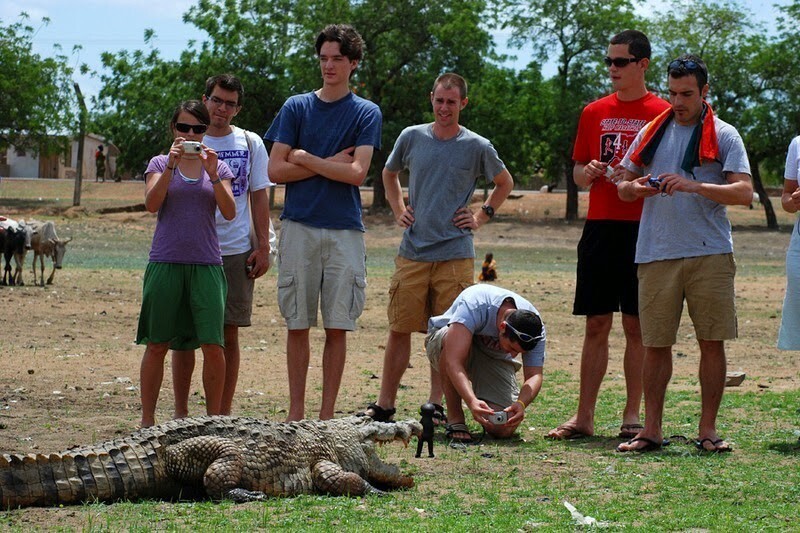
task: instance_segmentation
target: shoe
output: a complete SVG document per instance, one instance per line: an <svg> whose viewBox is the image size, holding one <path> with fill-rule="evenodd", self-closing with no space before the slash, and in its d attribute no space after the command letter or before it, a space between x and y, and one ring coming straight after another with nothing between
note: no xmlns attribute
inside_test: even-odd
<svg viewBox="0 0 800 533"><path fill-rule="evenodd" d="M726 443L723 439L718 439L714 440L710 438L705 438L695 442L695 445L698 450L702 452L717 453L724 453L733 451L732 447ZM706 442L710 443L714 448L710 449L704 446ZM721 443L724 446L720 446Z"/></svg>
<svg viewBox="0 0 800 533"><path fill-rule="evenodd" d="M620 448L621 444L617 446L616 451L621 453L636 452L644 452L657 451L662 449L662 447L669 444L669 440L664 440L660 442L644 437L636 437L622 444L633 444L637 442L643 442L646 444L641 447L629 450Z"/></svg>
<svg viewBox="0 0 800 533"><path fill-rule="evenodd" d="M445 436L446 438L451 440L451 442L469 445L475 443L475 440L469 430L468 426L464 423L454 423L446 425ZM470 437L455 437L455 433L465 433Z"/></svg>
<svg viewBox="0 0 800 533"><path fill-rule="evenodd" d="M396 408L391 408L385 409L374 403L370 403L365 411L358 416L371 417L374 421L381 422L392 422L394 414L396 413ZM373 414L369 415L368 411L372 411Z"/></svg>
<svg viewBox="0 0 800 533"><path fill-rule="evenodd" d="M561 425L556 428L547 434L546 438L554 440L575 440L590 437L591 435L585 433L571 426ZM557 436L554 432L561 432Z"/></svg>
<svg viewBox="0 0 800 533"><path fill-rule="evenodd" d="M636 435L644 429L644 426L638 423L631 424L624 424L620 427L620 431L617 438L627 439L631 439L636 437Z"/></svg>

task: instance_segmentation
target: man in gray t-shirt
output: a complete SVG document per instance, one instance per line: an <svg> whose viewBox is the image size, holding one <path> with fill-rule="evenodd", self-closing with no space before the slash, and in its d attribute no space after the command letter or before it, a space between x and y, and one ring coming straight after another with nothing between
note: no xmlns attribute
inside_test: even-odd
<svg viewBox="0 0 800 533"><path fill-rule="evenodd" d="M395 412L395 401L400 382L410 360L411 332L425 332L428 318L444 312L462 290L474 282L474 265L473 231L489 221L513 188L513 179L490 142L458 124L460 112L467 104L467 83L461 76L447 72L436 79L430 96L435 119L433 123L408 127L400 134L388 159L382 175L387 197L398 225L405 229L396 261L396 269L391 281L388 311L390 331L386 346L380 395L377 402L369 405L365 414L381 421L389 420ZM479 176L493 180L495 186L483 206L475 214L469 207ZM435 420L439 423L447 422L440 402L443 394L438 373L431 372L430 402L436 406ZM409 172L408 205L404 201L399 175L404 168Z"/></svg>
<svg viewBox="0 0 800 533"><path fill-rule="evenodd" d="M699 57L687 54L671 62L667 68L671 108L640 131L621 164L625 169L624 180L617 186L620 199L629 201L645 197L637 244L636 261L638 265L640 322L645 353L643 376L646 416L644 429L634 438L617 446L620 452L653 450L662 447L662 422L665 393L672 371L672 352L685 299L700 348L700 375L702 407L697 444L699 450L715 452L731 451L731 447L716 433L716 420L724 388L726 369L724 340L736 338L737 330L733 283L735 272L730 224L725 205L748 205L753 197L749 164L743 143L736 129L716 117L704 99L709 89L707 68Z"/></svg>

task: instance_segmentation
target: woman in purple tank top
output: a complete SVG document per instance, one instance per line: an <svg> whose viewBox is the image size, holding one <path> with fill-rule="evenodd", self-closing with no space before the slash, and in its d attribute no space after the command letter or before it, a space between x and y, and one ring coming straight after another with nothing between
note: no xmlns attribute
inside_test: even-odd
<svg viewBox="0 0 800 533"><path fill-rule="evenodd" d="M216 152L201 143L211 117L201 101L185 101L177 107L169 124L174 140L167 155L158 155L151 159L146 171L145 205L148 211L158 215L147 268L144 276L142 306L138 325L137 344L147 344L140 369L142 412L141 427L155 425L155 410L162 381L165 356L169 349L186 350L201 348L204 356L203 380L207 414L219 414L225 371L223 321L227 289L215 223L216 208L228 221L235 217L235 205L230 184L233 175L225 163L218 161Z"/></svg>

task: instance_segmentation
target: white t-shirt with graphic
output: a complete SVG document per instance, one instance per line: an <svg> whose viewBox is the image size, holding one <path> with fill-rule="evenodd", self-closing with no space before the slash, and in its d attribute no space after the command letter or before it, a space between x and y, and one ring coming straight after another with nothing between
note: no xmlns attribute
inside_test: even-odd
<svg viewBox="0 0 800 533"><path fill-rule="evenodd" d="M251 249L250 238L251 216L248 207L248 191L258 191L274 185L267 176L268 155L262 139L255 133L234 127L231 134L221 137L205 136L202 142L217 152L219 159L228 165L234 176L231 185L236 205L236 217L228 222L217 209L216 224L222 256L234 255L247 252ZM253 153L250 152L245 134L249 138Z"/></svg>

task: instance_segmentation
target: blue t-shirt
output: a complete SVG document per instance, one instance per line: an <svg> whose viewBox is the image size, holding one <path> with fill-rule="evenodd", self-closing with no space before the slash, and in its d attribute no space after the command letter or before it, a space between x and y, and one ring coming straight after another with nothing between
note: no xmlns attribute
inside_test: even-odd
<svg viewBox="0 0 800 533"><path fill-rule="evenodd" d="M368 145L380 149L382 117L377 105L352 93L334 102L324 102L313 92L289 97L264 136L265 140L281 143L304 150L320 158L327 158L350 146L356 147ZM281 217L315 227L331 229L353 229L364 231L359 187L316 175L307 179L286 184L285 203Z"/></svg>
<svg viewBox="0 0 800 533"><path fill-rule="evenodd" d="M540 313L528 300L511 291L490 284L478 284L469 287L460 293L448 310L444 314L429 318L428 329L429 333L433 331L455 323L463 324L473 335L473 341L478 340L499 350L499 345L495 342L499 337L499 328L497 322L497 314L500 307L507 298L512 298L517 309L531 311L541 318ZM544 362L546 350L546 334L544 324L542 322L542 338L532 350L522 353L523 365L527 367L542 367ZM509 361L514 359L510 354L506 354Z"/></svg>

